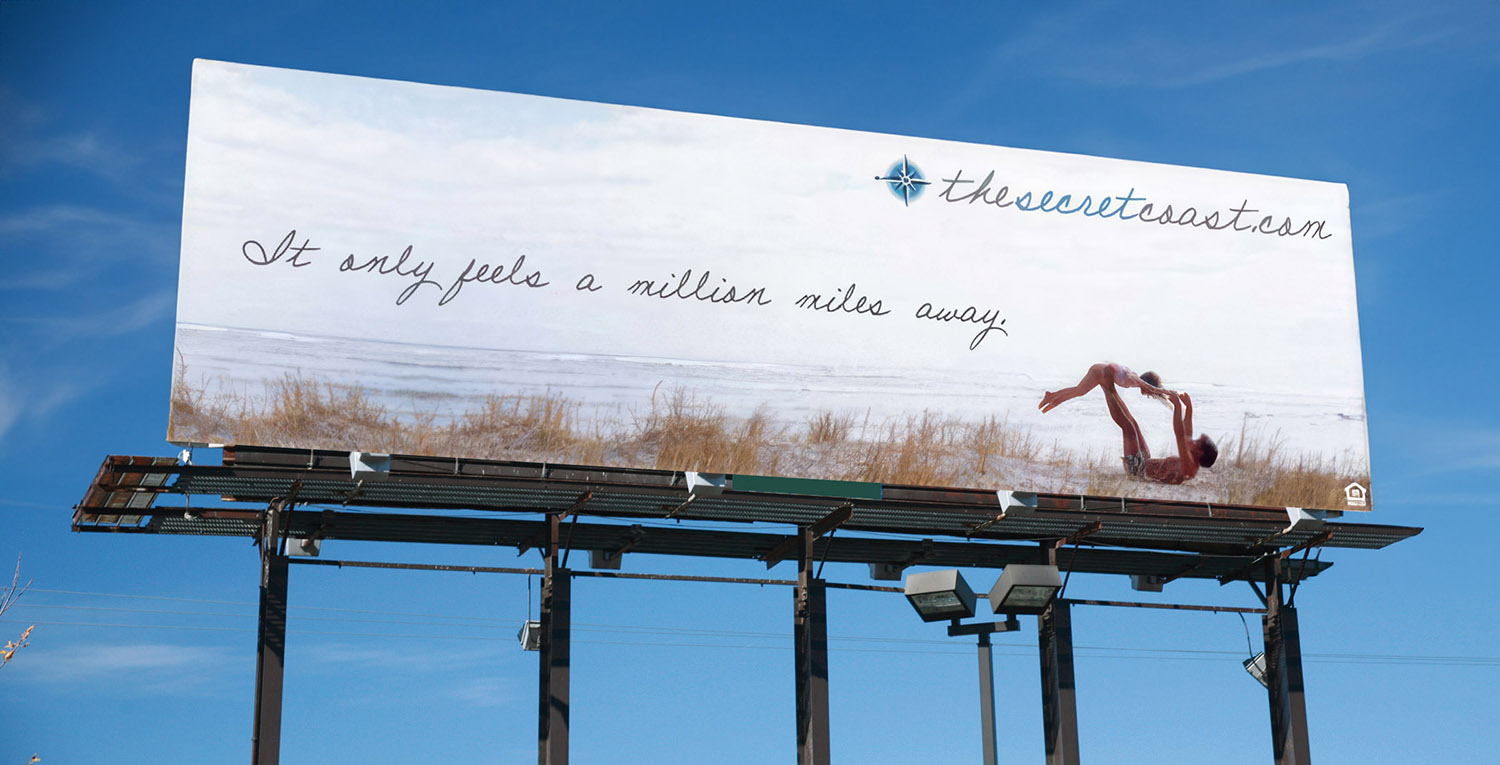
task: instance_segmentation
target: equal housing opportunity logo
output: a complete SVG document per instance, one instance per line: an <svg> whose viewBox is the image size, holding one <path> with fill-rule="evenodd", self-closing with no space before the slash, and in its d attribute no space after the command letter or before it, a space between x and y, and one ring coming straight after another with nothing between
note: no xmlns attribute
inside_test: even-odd
<svg viewBox="0 0 1500 765"><path fill-rule="evenodd" d="M965 177L965 172L960 169L938 180L937 197L945 202L996 209L1070 216L1075 215L1120 221L1287 237L1299 237L1321 240L1332 238L1325 230L1327 219L1295 219L1288 215L1268 214L1245 199L1237 206L1225 208L1184 205L1181 201L1162 203L1142 194L1133 185L1126 193L1081 194L1053 189L1037 190L1016 188L997 180L995 170L989 170L981 179L977 173ZM931 185L917 165L904 155L883 174L874 178L908 207Z"/></svg>

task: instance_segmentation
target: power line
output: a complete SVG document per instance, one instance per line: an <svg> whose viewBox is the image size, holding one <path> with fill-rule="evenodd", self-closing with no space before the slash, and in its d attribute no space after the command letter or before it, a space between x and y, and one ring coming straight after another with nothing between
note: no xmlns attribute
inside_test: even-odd
<svg viewBox="0 0 1500 765"><path fill-rule="evenodd" d="M157 600L219 605L235 605L256 608L258 603L251 601L228 601L166 596L110 593L32 588L28 592L98 597ZM409 616L457 620L496 621L497 617L481 617L448 615L428 613L322 607L293 604L288 607L293 610L303 610L381 615Z"/></svg>
<svg viewBox="0 0 1500 765"><path fill-rule="evenodd" d="M1404 665L1500 667L1500 657L1470 656L1423 656L1392 654L1305 654L1304 659L1317 663L1380 665ZM1183 660L1190 661L1218 661L1225 656L1240 656L1237 651L1163 648L1132 648L1113 646L1075 646L1075 650L1085 652L1083 658ZM830 642L869 642L914 645L954 646L950 648L873 648L841 647L842 652L951 654L967 654L969 650L951 641L853 636L830 636ZM289 634L387 639L465 640L509 642L516 638L506 636L460 635L437 633L384 633L288 629ZM604 625L598 628L575 628L576 631L591 632L681 635L697 637L750 637L754 639L786 639L784 634L671 628L659 629ZM248 633L256 630L246 627L217 627L209 626L0 619L0 622L121 629L157 629ZM572 641L585 644L660 647L695 647L784 650L786 646L642 641L583 640ZM1031 655L1034 650L1023 644L996 644L1007 655Z"/></svg>
<svg viewBox="0 0 1500 765"><path fill-rule="evenodd" d="M1322 663L1429 664L1440 666L1500 666L1500 656L1484 655L1351 654L1347 652L1303 652L1302 657ZM667 634L703 637L749 637L753 639L785 639L790 634L774 631L714 630L710 628L660 627L575 621L573 631L602 631L606 633ZM474 622L475 624L432 623L432 627L500 628L520 628L520 620L486 616L461 616L400 610L352 609L318 606L289 606L294 610L386 616L416 616ZM1241 654L1237 651L1195 648L1128 648L1124 646L1075 645L1074 650L1096 657L1132 658L1126 652L1173 655L1183 658L1196 654L1212 657ZM255 607L254 601L213 600L165 595L146 595L55 589L31 588L30 592L98 597L128 598ZM192 616L254 616L255 612L235 613L198 612L194 610L148 609L23 602L14 607L50 607L54 609L107 610L118 612ZM829 640L852 642L951 645L951 640L872 636L857 634L829 634ZM417 625L426 623L391 619L369 619L300 615L298 621L331 621L355 624L394 624ZM341 633L304 630L299 634L344 634L348 636L388 637L431 637L435 639L479 639L473 636L446 636L438 634ZM237 627L197 627L193 625L139 624L120 624L109 627L173 628L203 631L234 631ZM97 625L92 622L35 621L30 624ZM618 643L622 645L677 645L673 643ZM996 646L1012 645L1021 648L1027 644L995 642ZM482 637L494 640L510 640L514 637Z"/></svg>

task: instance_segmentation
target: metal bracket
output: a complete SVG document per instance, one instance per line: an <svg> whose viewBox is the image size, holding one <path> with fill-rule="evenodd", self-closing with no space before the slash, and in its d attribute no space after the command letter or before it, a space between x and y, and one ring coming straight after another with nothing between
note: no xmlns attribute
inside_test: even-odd
<svg viewBox="0 0 1500 765"><path fill-rule="evenodd" d="M888 581L900 580L904 569L917 565L930 556L934 550L933 539L925 538L920 541L922 549L908 556L904 561L879 563L873 562L869 563L872 578L877 580Z"/></svg>
<svg viewBox="0 0 1500 765"><path fill-rule="evenodd" d="M948 635L953 637L967 635L985 635L1004 632L1016 631L1020 629L1020 624L1017 616L1011 615L1003 622L991 622L968 624L962 624L955 620L948 628Z"/></svg>
<svg viewBox="0 0 1500 765"><path fill-rule="evenodd" d="M694 471L688 471L684 473L686 488L691 496L720 496L726 488L727 476L723 474L701 473Z"/></svg>
<svg viewBox="0 0 1500 765"><path fill-rule="evenodd" d="M362 483L366 480L383 480L389 477L391 469L391 454L351 451L348 457L351 479Z"/></svg>
<svg viewBox="0 0 1500 765"><path fill-rule="evenodd" d="M1102 522L1096 521L1084 526L1066 537L1059 540L1055 546L1059 548L1072 544L1076 544L1080 540L1097 532L1102 529Z"/></svg>
<svg viewBox="0 0 1500 765"><path fill-rule="evenodd" d="M577 515L592 500L592 490L584 492L566 509L559 515L559 520L567 519L568 517Z"/></svg>
<svg viewBox="0 0 1500 765"><path fill-rule="evenodd" d="M1285 560L1292 555L1310 548L1320 546L1330 540L1333 535L1333 530L1325 530L1302 543L1278 552L1274 551L1264 553L1242 568L1230 574L1217 578L1221 586L1244 576L1273 556L1281 560ZM1291 530L1291 527L1280 533L1283 534ZM1299 568L1299 578L1304 573ZM1320 520L1317 526L1321 526Z"/></svg>
<svg viewBox="0 0 1500 765"><path fill-rule="evenodd" d="M787 537L760 557L768 569L798 553L802 540L802 534L808 534L815 540L837 528L853 516L853 503L845 503L821 519L799 531L798 535Z"/></svg>
<svg viewBox="0 0 1500 765"><path fill-rule="evenodd" d="M1263 546L1288 534L1299 531L1314 531L1322 528L1326 520L1326 511L1320 510L1311 510L1295 507L1285 507L1289 522L1285 528L1253 543L1249 546L1256 547Z"/></svg>
<svg viewBox="0 0 1500 765"><path fill-rule="evenodd" d="M971 537L1011 516L1020 517L1025 517L1033 515L1038 506L1037 493L1006 490L999 490L995 493L1002 511L994 517L977 525L966 532L966 536Z"/></svg>
<svg viewBox="0 0 1500 765"><path fill-rule="evenodd" d="M665 516L668 519L676 519L679 513L686 509L699 498L700 494L691 494L685 501L671 509Z"/></svg>

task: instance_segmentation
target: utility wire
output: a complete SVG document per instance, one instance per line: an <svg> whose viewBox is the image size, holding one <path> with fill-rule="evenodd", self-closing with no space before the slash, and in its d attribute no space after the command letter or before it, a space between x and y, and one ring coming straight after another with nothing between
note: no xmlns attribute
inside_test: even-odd
<svg viewBox="0 0 1500 765"><path fill-rule="evenodd" d="M1500 666L1500 656L1326 653L1304 652L1302 657L1325 663L1420 664L1475 666ZM578 631L739 638L786 639L785 633L621 625L573 622L573 630ZM450 628L519 629L520 621L505 618L458 616L427 613L292 605L289 609L310 611L385 616L405 616L468 621L473 624L439 623L428 626ZM252 617L255 612L225 613L162 609L139 609L30 603L22 601L13 607L17 611L24 608L44 608L211 617ZM29 592L40 593L256 607L257 603L177 597L31 588ZM1076 652L1133 652L1187 656L1198 654L1209 656L1239 654L1235 651L1169 648L1129 648L1118 646L1073 646ZM97 624L89 622L39 621L5 619L0 621L58 625L209 631L241 631L246 628L143 624ZM413 635L349 632L321 632L288 630L293 633L377 637L417 637L439 639L478 639L510 641L511 637L482 637L433 634ZM852 635L829 635L830 640L877 643L948 645L951 641ZM425 622L297 615L295 620L404 625L421 625ZM996 642L996 646L1026 647L1026 643L1008 643ZM1246 639L1249 646L1248 624Z"/></svg>
<svg viewBox="0 0 1500 765"><path fill-rule="evenodd" d="M1500 657L1468 656L1419 656L1395 654L1344 654L1304 653L1303 658L1318 663L1378 665L1407 665L1500 667ZM1237 656L1238 652L1209 649L1129 648L1114 646L1074 646L1088 658L1194 660L1215 661L1224 656ZM870 642L903 645L934 645L934 648L876 648L840 647L842 652L968 654L968 650L949 641L914 639L829 636L831 642ZM509 642L516 639L508 636L462 635L435 633L384 633L288 629L289 634L395 639L458 640ZM157 629L249 633L257 630L247 627L219 627L209 626L0 619L0 622L121 629ZM759 639L785 639L787 635L776 633L758 633L710 630L632 628L628 627L582 628L575 626L575 631L590 632L680 635L691 637L731 637ZM783 650L786 646L721 643L701 643L592 640L573 640L582 644L770 649ZM1032 655L1035 651L1026 644L995 644L1006 655Z"/></svg>

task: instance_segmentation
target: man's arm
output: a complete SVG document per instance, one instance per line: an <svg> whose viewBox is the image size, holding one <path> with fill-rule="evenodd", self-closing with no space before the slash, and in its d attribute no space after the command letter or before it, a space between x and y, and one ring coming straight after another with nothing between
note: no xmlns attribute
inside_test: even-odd
<svg viewBox="0 0 1500 765"><path fill-rule="evenodd" d="M1192 419L1193 413L1193 407L1191 399L1187 393L1180 394L1184 409L1184 429L1188 439L1191 440L1195 432Z"/></svg>

